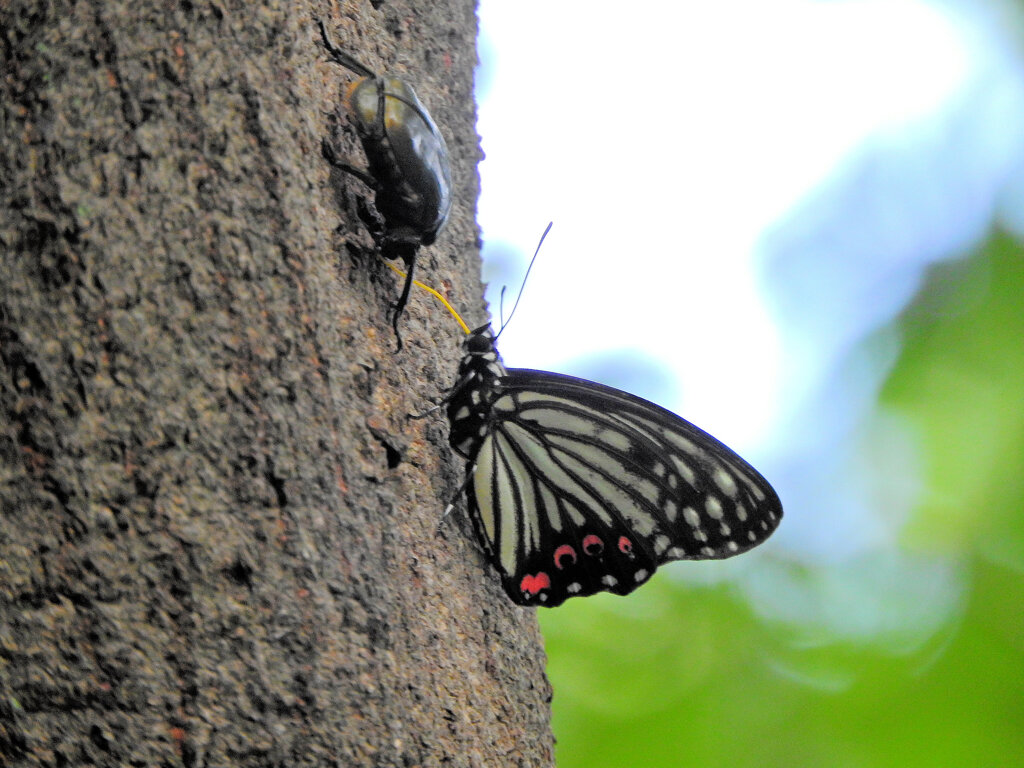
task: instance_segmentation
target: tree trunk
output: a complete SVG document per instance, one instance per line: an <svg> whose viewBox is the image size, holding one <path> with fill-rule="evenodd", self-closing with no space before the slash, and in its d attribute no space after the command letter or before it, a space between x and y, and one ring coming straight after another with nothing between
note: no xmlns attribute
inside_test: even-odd
<svg viewBox="0 0 1024 768"><path fill-rule="evenodd" d="M463 475L440 415L411 421L453 381L462 332L425 294L416 291L400 323L406 347L397 354L388 311L402 284L381 261L357 212L369 190L353 177L331 173L320 152L321 138L334 134L355 165L366 164L340 100L352 76L326 57L314 19L322 18L335 43L378 71L395 71L413 84L447 139L453 163L455 206L449 226L419 257L420 274L475 320L483 320L475 213L477 147L472 96L476 25L472 0L407 0L330 3L19 2L0 9L3 71L0 136L0 639L0 764L186 766L541 766L553 763L544 659L534 613L511 605L475 545L463 516L440 517Z"/></svg>

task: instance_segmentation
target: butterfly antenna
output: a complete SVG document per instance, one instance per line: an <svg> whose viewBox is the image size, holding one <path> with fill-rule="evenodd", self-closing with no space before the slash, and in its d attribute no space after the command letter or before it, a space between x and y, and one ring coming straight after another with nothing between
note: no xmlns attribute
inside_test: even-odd
<svg viewBox="0 0 1024 768"><path fill-rule="evenodd" d="M411 280L413 284L433 295L450 313L458 323L466 334L470 334L470 329L461 317L445 298L436 290L429 286L417 280ZM388 261L384 261L383 263L404 279L408 279L408 275Z"/></svg>
<svg viewBox="0 0 1024 768"><path fill-rule="evenodd" d="M503 285L500 292L499 301L499 317L501 320L501 325L504 326L504 312L503 307L504 303L504 299L506 292L507 286Z"/></svg>
<svg viewBox="0 0 1024 768"><path fill-rule="evenodd" d="M511 320L517 308L525 287L527 279L539 253L541 247L554 222L549 222L540 239L524 276L518 295L508 318L503 321L499 330L493 339L496 341Z"/></svg>

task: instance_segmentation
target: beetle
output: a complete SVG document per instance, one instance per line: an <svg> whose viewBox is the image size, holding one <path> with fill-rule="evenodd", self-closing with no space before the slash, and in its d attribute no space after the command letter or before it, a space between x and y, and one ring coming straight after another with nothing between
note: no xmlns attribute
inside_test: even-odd
<svg viewBox="0 0 1024 768"><path fill-rule="evenodd" d="M452 187L449 154L443 136L409 84L395 76L380 76L330 42L323 21L317 20L325 48L334 61L360 76L347 90L345 101L368 161L368 172L363 172L339 160L326 139L322 145L324 156L332 165L361 179L375 192L374 203L381 224L376 231L371 231L382 255L389 259L402 258L407 268L406 280L394 310L393 323L399 347L398 320L408 300L418 248L432 244L447 221L452 207Z"/></svg>

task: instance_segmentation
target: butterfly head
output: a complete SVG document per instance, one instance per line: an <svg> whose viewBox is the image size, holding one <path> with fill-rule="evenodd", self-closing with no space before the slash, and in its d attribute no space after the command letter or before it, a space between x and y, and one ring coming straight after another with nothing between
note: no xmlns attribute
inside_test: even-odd
<svg viewBox="0 0 1024 768"><path fill-rule="evenodd" d="M506 373L496 346L496 337L491 326L487 324L472 331L467 337L463 344L463 357L460 363L460 381L469 376L475 376L477 381L485 381L502 376Z"/></svg>

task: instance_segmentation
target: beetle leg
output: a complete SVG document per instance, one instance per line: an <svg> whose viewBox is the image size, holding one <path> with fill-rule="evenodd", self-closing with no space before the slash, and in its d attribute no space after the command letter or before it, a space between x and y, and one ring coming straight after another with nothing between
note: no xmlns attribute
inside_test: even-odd
<svg viewBox="0 0 1024 768"><path fill-rule="evenodd" d="M365 224L378 248L382 249L386 236L387 227L384 218L372 203L363 196L358 196L358 214L361 221ZM379 185L371 175L340 160L333 147L327 140L323 139L321 144L322 148L322 154L331 166L343 172L354 176L377 193Z"/></svg>
<svg viewBox="0 0 1024 768"><path fill-rule="evenodd" d="M321 148L323 156L331 166L356 177L376 192L378 185L376 179L367 172L346 163L339 158L333 146L324 138L321 143Z"/></svg>
<svg viewBox="0 0 1024 768"><path fill-rule="evenodd" d="M380 213L369 199L360 196L357 200L358 215L370 234L379 253L384 257L386 246L386 222ZM385 256L387 258L395 258L392 256Z"/></svg>
<svg viewBox="0 0 1024 768"><path fill-rule="evenodd" d="M329 39L324 25L322 21L318 19L317 20L325 48L334 61L344 67L360 75L370 77L376 77L375 73L367 67L345 52L333 45Z"/></svg>

